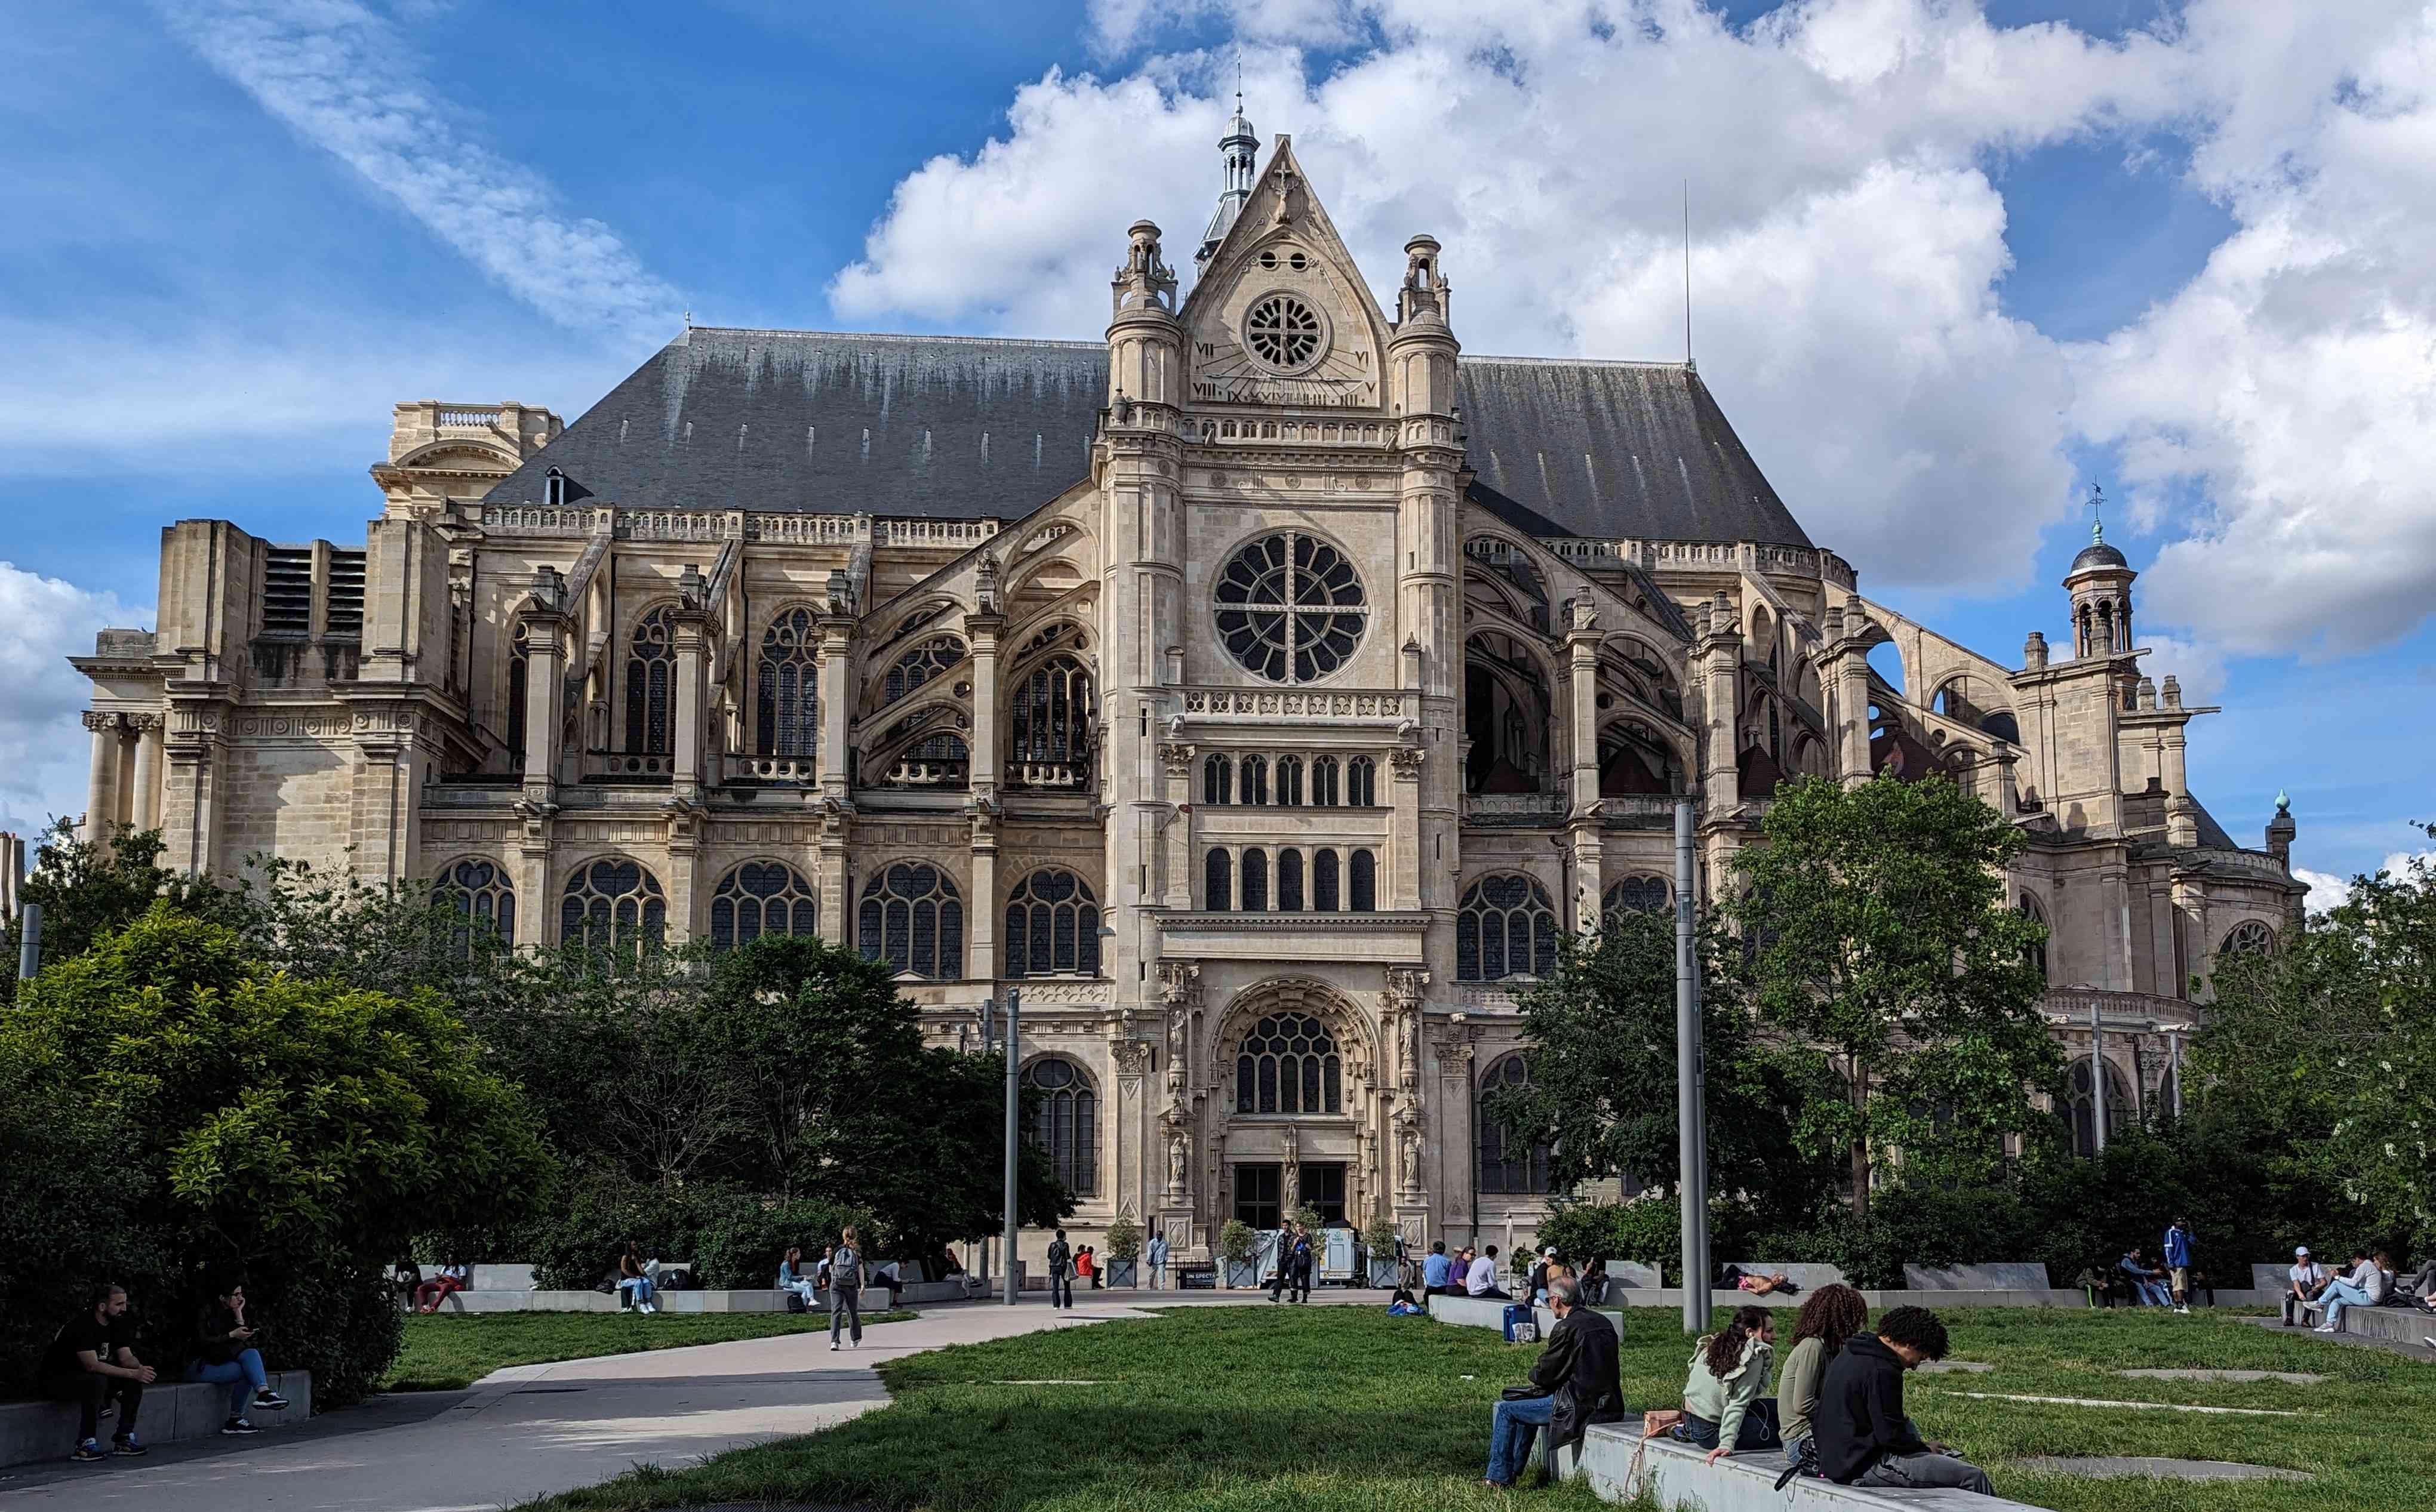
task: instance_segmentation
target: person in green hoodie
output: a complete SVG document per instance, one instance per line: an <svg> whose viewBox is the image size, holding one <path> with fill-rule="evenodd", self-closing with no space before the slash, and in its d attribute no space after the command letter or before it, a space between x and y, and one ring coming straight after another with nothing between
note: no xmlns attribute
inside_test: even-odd
<svg viewBox="0 0 2436 1512"><path fill-rule="evenodd" d="M1776 1448L1780 1443L1775 1400L1767 1395L1773 1357L1774 1327L1769 1309L1749 1304L1736 1310L1729 1328L1700 1340L1691 1360L1683 1397L1684 1419L1672 1431L1675 1438L1709 1450L1708 1464L1739 1450L1756 1451Z"/></svg>

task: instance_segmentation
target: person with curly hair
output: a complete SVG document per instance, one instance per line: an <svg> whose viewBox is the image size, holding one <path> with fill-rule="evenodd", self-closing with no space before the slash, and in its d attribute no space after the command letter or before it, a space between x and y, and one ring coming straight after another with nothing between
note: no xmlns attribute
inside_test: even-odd
<svg viewBox="0 0 2436 1512"><path fill-rule="evenodd" d="M1776 1403L1766 1395L1773 1355L1774 1327L1770 1310L1748 1304L1736 1310L1728 1328L1700 1340L1692 1358L1682 1399L1684 1418L1672 1432L1676 1438L1709 1450L1708 1464L1739 1450L1757 1451L1779 1446Z"/></svg>
<svg viewBox="0 0 2436 1512"><path fill-rule="evenodd" d="M1866 1329L1869 1307L1859 1292L1847 1284L1836 1283L1819 1287L1803 1301L1796 1319L1778 1382L1777 1416L1788 1463L1799 1463L1813 1434L1812 1420L1827 1364L1842 1348L1846 1341Z"/></svg>
<svg viewBox="0 0 2436 1512"><path fill-rule="evenodd" d="M1949 1347L1946 1328L1934 1312L1905 1305L1887 1312L1874 1332L1856 1332L1829 1363L1813 1416L1820 1475L1840 1484L1900 1488L1951 1487L1993 1496L1993 1487L1985 1470L1959 1458L1948 1445L1924 1439L1904 1410L1903 1375L1927 1361L1943 1359Z"/></svg>

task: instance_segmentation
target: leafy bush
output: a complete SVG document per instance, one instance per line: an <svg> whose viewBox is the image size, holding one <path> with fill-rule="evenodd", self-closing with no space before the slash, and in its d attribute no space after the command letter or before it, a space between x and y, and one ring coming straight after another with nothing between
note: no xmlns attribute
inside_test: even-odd
<svg viewBox="0 0 2436 1512"><path fill-rule="evenodd" d="M690 1252L702 1285L715 1289L744 1289L771 1287L786 1249L792 1244L816 1257L823 1244L837 1243L844 1225L857 1225L867 1253L874 1254L875 1225L870 1218L823 1199L764 1200L746 1193L720 1192L705 1200L699 1239Z"/></svg>
<svg viewBox="0 0 2436 1512"><path fill-rule="evenodd" d="M1142 1229L1130 1213L1121 1212L1105 1230L1102 1246L1108 1259L1130 1261L1140 1259L1143 1243Z"/></svg>
<svg viewBox="0 0 2436 1512"><path fill-rule="evenodd" d="M1228 1219L1220 1228L1217 1243L1218 1254L1225 1260L1236 1265L1249 1261L1255 1252L1256 1241L1254 1231L1240 1219Z"/></svg>
<svg viewBox="0 0 2436 1512"><path fill-rule="evenodd" d="M244 1280L270 1364L316 1370L316 1399L339 1405L366 1391L395 1353L399 1324L380 1278L420 1230L518 1212L537 1192L548 1161L518 1090L478 1066L478 1046L432 993L395 997L274 972L250 954L235 929L181 913L165 899L130 926L43 970L0 1015L9 1157L0 1161L0 1213L9 1213L10 1260L24 1265L0 1336L0 1375L22 1380L41 1344L94 1281L113 1278L130 1287L143 1340L165 1364L183 1363L200 1306L228 1280Z"/></svg>

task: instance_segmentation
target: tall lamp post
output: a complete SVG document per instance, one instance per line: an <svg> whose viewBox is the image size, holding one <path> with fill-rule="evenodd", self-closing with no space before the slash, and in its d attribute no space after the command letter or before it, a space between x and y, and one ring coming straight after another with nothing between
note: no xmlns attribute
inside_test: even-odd
<svg viewBox="0 0 2436 1512"><path fill-rule="evenodd" d="M1008 990L1005 1012L1006 1097L1004 1119L1003 1211L1003 1304L1014 1307L1018 1301L1017 1244L1018 1225L1018 1202L1019 1014L1019 989Z"/></svg>
<svg viewBox="0 0 2436 1512"><path fill-rule="evenodd" d="M1702 1032L1694 911L1694 800L1688 796L1678 799L1675 811L1679 1139L1679 1157L1683 1280L1682 1317L1686 1333L1704 1332L1710 1316L1707 1190Z"/></svg>

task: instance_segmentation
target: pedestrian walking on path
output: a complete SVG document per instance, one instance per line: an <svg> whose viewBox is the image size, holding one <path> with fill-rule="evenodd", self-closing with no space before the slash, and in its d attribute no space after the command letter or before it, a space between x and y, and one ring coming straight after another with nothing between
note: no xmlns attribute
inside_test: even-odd
<svg viewBox="0 0 2436 1512"><path fill-rule="evenodd" d="M833 1352L840 1347L841 1324L849 1324L852 1346L859 1347L862 1339L862 1328L860 1317L859 1299L863 1278L862 1261L856 1226L848 1225L843 1229L841 1243L833 1253L830 1262L830 1285L831 1306L830 1347Z"/></svg>
<svg viewBox="0 0 2436 1512"><path fill-rule="evenodd" d="M1047 1251L1052 1307L1070 1309L1073 1305L1071 1277L1072 1253L1068 1243L1065 1231L1058 1227Z"/></svg>

